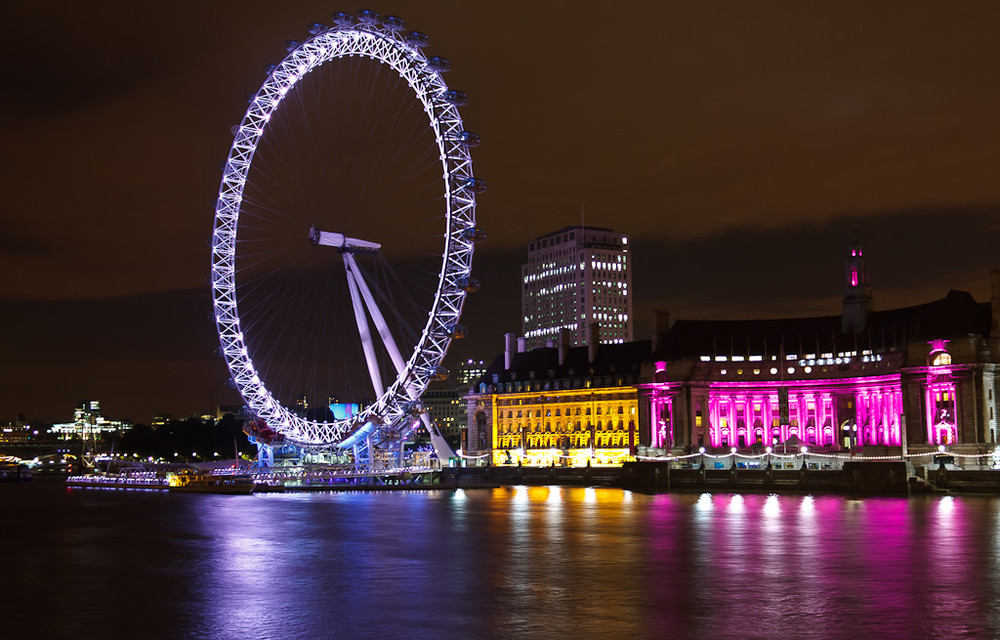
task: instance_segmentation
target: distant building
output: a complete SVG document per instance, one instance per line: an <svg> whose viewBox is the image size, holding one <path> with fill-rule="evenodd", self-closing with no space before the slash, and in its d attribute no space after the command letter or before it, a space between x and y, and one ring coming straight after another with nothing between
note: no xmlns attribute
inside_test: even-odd
<svg viewBox="0 0 1000 640"><path fill-rule="evenodd" d="M466 428L466 419L465 402L462 398L462 391L448 381L433 382L425 391L421 398L431 418L442 435L452 443L460 443L462 431Z"/></svg>
<svg viewBox="0 0 1000 640"><path fill-rule="evenodd" d="M172 414L158 414L154 415L150 425L154 428L162 427L167 425L171 422L172 418Z"/></svg>
<svg viewBox="0 0 1000 640"><path fill-rule="evenodd" d="M25 444L32 440L38 435L38 431L31 426L21 415L15 420L6 422L0 428L0 444Z"/></svg>
<svg viewBox="0 0 1000 640"><path fill-rule="evenodd" d="M228 413L238 420L245 420L245 407L242 405L217 405L215 417L216 421L221 421Z"/></svg>
<svg viewBox="0 0 1000 640"><path fill-rule="evenodd" d="M529 243L528 262L522 268L522 333L528 349L544 346L558 336L560 329L569 329L571 347L588 343L587 327L594 322L600 323L600 341L605 344L620 344L633 340L631 273L631 263L628 247L628 236L606 228L581 226L569 227L539 237Z"/></svg>
<svg viewBox="0 0 1000 640"><path fill-rule="evenodd" d="M78 406L74 411L74 421L69 423L54 424L49 431L54 434L60 439L64 440L87 437L100 438L106 435L124 432L132 427L132 423L128 421L110 419L102 415L100 409L100 402L96 400L80 401Z"/></svg>
<svg viewBox="0 0 1000 640"><path fill-rule="evenodd" d="M487 367L487 363L483 360L469 359L459 364L455 379L460 389L468 389L478 381L486 371Z"/></svg>
<svg viewBox="0 0 1000 640"><path fill-rule="evenodd" d="M309 409L309 404L308 397L304 394L299 394L296 398L294 408L295 415L301 417L305 416Z"/></svg>

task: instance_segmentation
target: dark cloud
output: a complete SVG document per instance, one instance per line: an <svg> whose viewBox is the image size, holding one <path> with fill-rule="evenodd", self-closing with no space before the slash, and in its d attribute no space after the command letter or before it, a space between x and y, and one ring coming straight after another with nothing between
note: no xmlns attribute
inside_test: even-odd
<svg viewBox="0 0 1000 640"><path fill-rule="evenodd" d="M43 255L49 253L50 247L42 239L22 230L19 225L9 220L9 216L0 213L0 254L7 254L16 258L28 255Z"/></svg>
<svg viewBox="0 0 1000 640"><path fill-rule="evenodd" d="M485 141L474 153L476 171L491 187L480 199L479 216L490 237L474 264L484 290L468 300L463 320L472 335L453 347L453 356L488 357L500 348L503 331L520 331L519 271L529 238L581 221L626 231L633 237L638 335L646 336L651 309L668 307L675 317L739 317L836 313L843 251L855 227L868 248L879 307L920 303L957 287L984 298L987 270L999 266L997 236L1000 86L989 81L1000 53L1000 4L982 1L953 7L934 2L638 2L621 9L600 3L393 1L378 8L431 35L430 52L453 60L448 82L470 94L464 122ZM284 40L305 38L308 22L327 20L332 7L323 2L176 2L169 5L111 0L95 4L16 0L6 3L0 29L0 55L8 61L0 132L4 181L4 221L0 233L1 301L12 335L3 346L24 375L8 374L0 415L21 411L52 415L85 394L118 394L130 414L199 410L224 370L217 357L198 358L214 341L203 290L220 163L266 65L281 60Z"/></svg>
<svg viewBox="0 0 1000 640"><path fill-rule="evenodd" d="M0 385L5 391L0 398L0 410L51 420L68 419L77 400L98 397L113 414L148 423L154 413L165 412L183 415L210 410L209 396L213 394L215 403L235 402L234 392L227 389L225 366L217 352L217 341L211 315L210 291L206 289L155 293L113 299L61 301L13 300L0 301L0 317L4 317L4 330L0 335L0 350L5 360L0 372Z"/></svg>

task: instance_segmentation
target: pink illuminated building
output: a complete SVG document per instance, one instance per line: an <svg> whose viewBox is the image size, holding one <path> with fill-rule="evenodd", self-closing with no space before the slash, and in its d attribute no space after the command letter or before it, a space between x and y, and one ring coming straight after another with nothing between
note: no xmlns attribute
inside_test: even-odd
<svg viewBox="0 0 1000 640"><path fill-rule="evenodd" d="M795 445L851 450L867 447L936 447L940 445L977 449L997 443L997 402L1000 360L1000 272L992 272L992 301L978 304L967 292L951 291L942 299L918 306L875 312L863 248L855 241L845 262L845 293L841 316L741 321L677 321L654 341L650 381L639 385L649 416L648 447L657 450Z"/></svg>
<svg viewBox="0 0 1000 640"><path fill-rule="evenodd" d="M509 335L506 353L496 357L467 398L470 438L477 433L476 453L491 454L496 465L507 459L504 450L515 448L528 460L539 451L552 451L552 464L586 464L574 454L589 448L591 460L624 460L628 456L655 456L717 450L809 447L813 452L862 452L865 456L929 452L943 445L956 453L987 453L997 446L997 411L1000 392L1000 271L991 272L991 300L980 304L968 292L952 291L939 300L900 309L876 311L863 247L856 240L845 258L843 303L839 316L735 321L670 321L666 314L657 314L654 340L607 345L597 338L604 327L593 327L586 348L571 346L569 329L562 328L557 346L528 349L525 340ZM519 420L526 406L533 407L533 421Z"/></svg>

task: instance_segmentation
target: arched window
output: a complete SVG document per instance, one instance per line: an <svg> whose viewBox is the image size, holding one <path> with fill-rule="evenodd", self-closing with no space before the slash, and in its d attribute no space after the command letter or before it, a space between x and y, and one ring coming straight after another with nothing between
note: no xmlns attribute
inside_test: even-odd
<svg viewBox="0 0 1000 640"><path fill-rule="evenodd" d="M930 359L930 364L933 366L939 366L948 365L952 364L952 359L951 355L947 352L937 352L931 354Z"/></svg>

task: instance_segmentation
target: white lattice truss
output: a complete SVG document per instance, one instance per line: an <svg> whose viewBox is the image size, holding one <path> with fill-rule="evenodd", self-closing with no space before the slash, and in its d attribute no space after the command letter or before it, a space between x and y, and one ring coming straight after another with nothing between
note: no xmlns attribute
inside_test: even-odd
<svg viewBox="0 0 1000 640"><path fill-rule="evenodd" d="M375 425L368 437L373 441L397 435L413 420L407 409L420 397L446 354L467 293L459 285L459 279L469 277L474 248L470 230L475 228L475 192L463 186L473 178L470 153L462 137L463 124L457 107L446 99L449 88L438 72L432 69L421 49L406 42L404 34L361 24L348 27L334 27L315 35L297 46L271 73L254 97L237 131L224 170L216 210L212 250L212 282L216 323L223 353L233 379L249 410L294 444L323 447L341 444L366 425ZM445 244L436 295L421 335L403 371L376 401L358 414L344 421L316 422L299 417L280 404L267 389L248 354L240 326L235 276L236 236L244 187L256 150L271 117L289 90L311 70L333 59L360 55L390 66L407 82L426 112L436 140L442 166L446 209Z"/></svg>

